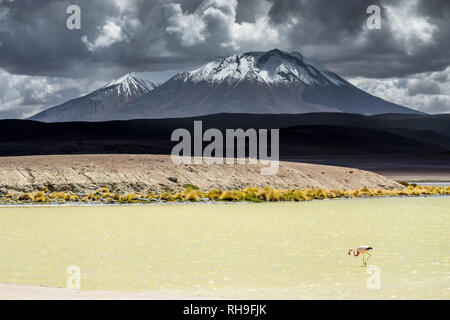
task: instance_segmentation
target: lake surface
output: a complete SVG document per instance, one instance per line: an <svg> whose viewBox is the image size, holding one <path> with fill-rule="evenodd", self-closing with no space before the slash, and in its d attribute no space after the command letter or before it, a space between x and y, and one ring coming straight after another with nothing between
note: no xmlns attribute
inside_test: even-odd
<svg viewBox="0 0 450 320"><path fill-rule="evenodd" d="M450 186L450 182L411 182L409 183L414 183L420 186L431 186L446 187Z"/></svg>
<svg viewBox="0 0 450 320"><path fill-rule="evenodd" d="M81 271L81 290L157 291L230 298L299 299L305 298L400 299L450 299L450 197L434 198L398 198L315 201L304 203L227 204L167 206L59 207L0 208L0 283L26 284L54 287L66 287L67 266L78 265ZM367 266L363 268L361 257L348 256L347 250L361 245L369 245L375 248Z"/></svg>

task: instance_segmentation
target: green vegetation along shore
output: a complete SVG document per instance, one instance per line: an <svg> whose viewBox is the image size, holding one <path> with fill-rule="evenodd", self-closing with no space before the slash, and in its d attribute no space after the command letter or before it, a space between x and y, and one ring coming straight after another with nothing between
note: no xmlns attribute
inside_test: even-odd
<svg viewBox="0 0 450 320"><path fill-rule="evenodd" d="M344 198L385 197L410 196L450 195L450 187L428 186L420 186L413 184L402 183L406 186L402 189L387 190L364 188L356 190L297 189L275 189L270 187L260 188L247 188L240 190L227 190L211 189L207 191L202 191L193 185L185 185L186 189L182 192L173 193L165 192L159 194L149 193L140 194L136 193L125 193L123 194L111 192L108 188L100 188L94 193L87 193L81 192L77 194L72 192L51 192L47 189L34 193L8 193L0 196L0 204L54 204L75 203L102 203L106 204L125 203L177 202L221 201L236 202L242 201L251 202L303 201Z"/></svg>

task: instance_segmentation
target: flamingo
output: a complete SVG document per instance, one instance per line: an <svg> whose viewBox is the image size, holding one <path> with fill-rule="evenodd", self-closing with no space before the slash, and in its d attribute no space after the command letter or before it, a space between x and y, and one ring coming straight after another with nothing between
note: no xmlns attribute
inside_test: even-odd
<svg viewBox="0 0 450 320"><path fill-rule="evenodd" d="M368 265L366 263L369 259L371 256L369 252L372 250L373 250L373 248L369 246L361 246L356 249L356 250L352 248L349 249L348 254L349 255L351 255L351 252L353 252L353 254L356 258L359 254L362 254L363 260L363 264L364 266ZM369 258L368 257L366 261L365 259L365 254L368 254Z"/></svg>

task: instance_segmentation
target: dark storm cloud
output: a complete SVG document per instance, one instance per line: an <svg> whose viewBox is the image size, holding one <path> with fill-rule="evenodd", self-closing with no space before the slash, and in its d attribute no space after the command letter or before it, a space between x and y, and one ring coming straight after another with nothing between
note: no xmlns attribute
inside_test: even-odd
<svg viewBox="0 0 450 320"><path fill-rule="evenodd" d="M435 18L439 18L446 19L450 18L450 2L446 0L422 0L419 4L419 11L423 12L426 16L430 16Z"/></svg>
<svg viewBox="0 0 450 320"><path fill-rule="evenodd" d="M8 13L5 18L0 24L0 43L2 44L0 52L0 66L12 73L34 75L59 75L76 73L79 65L93 63L89 58L89 53L81 40L80 31L69 31L66 27L66 11L69 1L57 1L41 0L39 1L4 1L0 4L2 9ZM95 23L91 23L89 18L83 20L83 27L87 29L93 28L97 23L103 23L106 17L114 12L110 5L102 5L102 2L93 2L89 4L89 11L87 5L76 1L71 3L78 3L85 14L97 12L102 14L95 13Z"/></svg>
<svg viewBox="0 0 450 320"><path fill-rule="evenodd" d="M314 37L319 36L321 40L326 39L334 41L337 35L351 35L360 32L367 19L366 9L373 4L380 5L379 1L369 0L349 0L345 1L335 0L330 0L324 1L318 0L314 1L300 0L269 0L272 4L269 15L275 23L284 23L288 18L300 19L300 25L306 29L296 30L297 33L312 42Z"/></svg>
<svg viewBox="0 0 450 320"><path fill-rule="evenodd" d="M175 59L164 56L164 36L161 32L164 28L164 21L167 17L167 10L160 8L166 1L129 1L130 12L121 13L120 7L113 0L105 1L96 0L90 1L63 1L42 0L38 1L3 1L0 5L7 15L0 23L0 67L14 74L73 77L99 76L103 75L107 78L125 72L125 70L146 68L153 69L163 69L168 65L185 63L186 59ZM95 38L102 34L102 28L111 21L122 28L122 40L104 47L105 50L90 51L83 38L90 40ZM67 30L66 25L66 8L73 4L78 4L81 9L81 30ZM126 22L135 23L141 23L135 28Z"/></svg>
<svg viewBox="0 0 450 320"><path fill-rule="evenodd" d="M89 72L110 76L132 69L152 71L194 65L215 57L228 55L243 50L265 50L275 46L283 49L300 51L345 76L390 77L445 69L450 63L449 46L450 26L448 1L419 0L413 12L402 12L401 8L411 7L413 1L335 0L241 0L233 7L234 0L188 0L176 2L157 0L61 1L41 0L37 1L1 1L0 6L5 13L0 23L0 66L12 73L35 75L80 77ZM258 41L240 33L244 28L229 28L234 24L241 26L243 22L253 24L255 29L264 32L277 32L278 41ZM82 31L70 31L65 28L66 10L67 6L74 3L80 5L82 12ZM367 6L378 3L382 8L382 30L366 30ZM429 38L421 39L411 27L409 19L411 14L426 20L435 29L429 30ZM394 23L388 11L393 8L405 15L398 18L404 20L405 25ZM107 31L116 26L120 32L115 39L108 39ZM257 27L255 20L265 14L269 24Z"/></svg>
<svg viewBox="0 0 450 320"><path fill-rule="evenodd" d="M436 71L445 69L450 63L449 37L450 23L448 19L449 1L434 1L420 0L414 7L414 1L332 0L323 1L289 0L271 0L273 4L269 13L273 21L279 24L289 19L297 20L296 26L289 31L289 48L303 47L305 55L311 55L324 64L345 76L361 76L382 78L396 76L402 76L429 71ZM366 23L368 15L365 10L372 4L380 5L382 17L382 30L367 30ZM428 30L429 26L436 27ZM423 32L418 34L416 30ZM431 38L425 38L429 34Z"/></svg>
<svg viewBox="0 0 450 320"><path fill-rule="evenodd" d="M207 0L26 0L19 1L0 0L0 76L5 80L13 74L29 75L31 80L38 76L95 81L107 81L131 71L163 71L171 69L188 69L210 60L240 52L278 48L286 50L298 51L347 78L361 77L375 79L396 79L396 83L422 73L424 83L437 83L448 82L450 58L450 1L428 0ZM410 89L411 82L405 81L402 93L412 98L432 95L433 110L441 110L448 96L447 87L427 85ZM1 114L16 100L21 106L53 103L50 96L42 98L31 88L29 92L16 85L16 94L0 97L0 110ZM71 31L66 28L66 7L77 3L81 8L81 30ZM367 30L367 6L380 4L382 16L382 30ZM71 82L68 89L61 88L50 92L60 99L73 98L78 92ZM408 106L415 107L413 100L407 100ZM383 92L382 85L373 92ZM44 89L46 81L39 78ZM2 84L0 93L6 90ZM392 89L394 101L396 91ZM84 85L80 92L88 88Z"/></svg>

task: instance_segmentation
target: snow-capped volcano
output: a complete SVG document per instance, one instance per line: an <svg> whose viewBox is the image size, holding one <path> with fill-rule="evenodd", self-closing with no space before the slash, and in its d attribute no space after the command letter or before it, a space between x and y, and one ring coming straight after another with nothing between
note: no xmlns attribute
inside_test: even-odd
<svg viewBox="0 0 450 320"><path fill-rule="evenodd" d="M214 83L221 83L225 81L229 84L235 84L245 80L252 80L270 85L277 84L302 83L306 85L345 85L346 81L319 65L305 60L299 52L286 53L276 49L268 52L252 52L236 55L226 58L213 61L189 73L184 73L178 77L187 81L197 82L206 81Z"/></svg>
<svg viewBox="0 0 450 320"><path fill-rule="evenodd" d="M121 96L127 98L131 98L131 99L142 96L147 94L157 86L154 83L148 80L139 78L135 75L131 73L129 73L124 76L102 87L107 90L111 90L116 92L118 96Z"/></svg>
<svg viewBox="0 0 450 320"><path fill-rule="evenodd" d="M297 52L290 53L276 49L266 52L250 52L219 59L208 63L193 71L180 73L157 87L152 83L129 74L86 96L47 110L30 118L45 121L68 121L83 120L90 121L150 118L185 117L219 113L263 113L272 114L285 113L292 114L314 112L340 112L365 114L369 115L387 113L420 113L420 112L391 103L362 91L326 68L307 59Z"/></svg>
<svg viewBox="0 0 450 320"><path fill-rule="evenodd" d="M125 104L135 101L148 95L156 86L153 82L143 79L132 73L128 74L116 80L89 94L76 99L71 100L60 105L53 107L35 115L30 118L32 120L37 120L49 122L74 121L101 121L110 114L115 114L119 108Z"/></svg>
<svg viewBox="0 0 450 320"><path fill-rule="evenodd" d="M206 64L195 70L178 74L154 90L144 98L124 106L117 117L124 119L147 117L151 118L182 117L219 113L270 113L343 112L369 114L394 113L419 113L414 110L390 103L360 90L339 76L324 67L305 58L298 52L289 53L276 49L266 52L249 52L215 60Z"/></svg>

